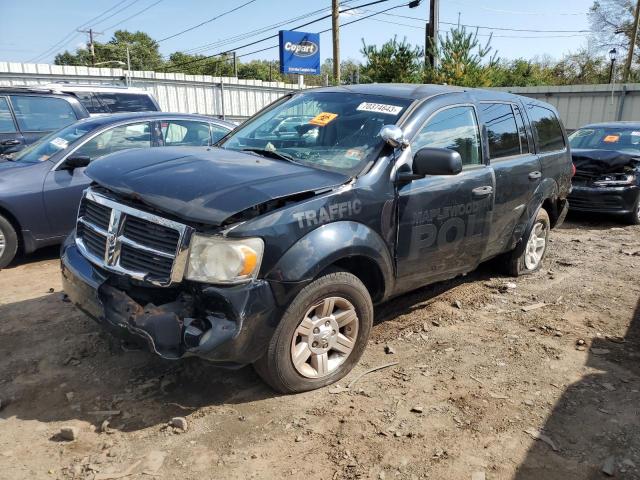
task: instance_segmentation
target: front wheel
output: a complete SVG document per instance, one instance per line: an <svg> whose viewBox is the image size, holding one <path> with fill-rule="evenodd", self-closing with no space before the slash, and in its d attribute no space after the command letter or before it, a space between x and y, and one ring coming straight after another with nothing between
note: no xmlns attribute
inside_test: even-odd
<svg viewBox="0 0 640 480"><path fill-rule="evenodd" d="M356 277L348 272L337 271L322 275L302 290L288 307L263 357L255 363L254 367L263 380L276 390L283 393L294 393L312 390L334 383L348 374L360 358L366 346L373 320L373 308L371 298L364 284Z"/></svg>
<svg viewBox="0 0 640 480"><path fill-rule="evenodd" d="M640 225L640 194L636 200L633 211L631 213L630 212L626 218L627 223L631 224L632 225Z"/></svg>
<svg viewBox="0 0 640 480"><path fill-rule="evenodd" d="M550 229L550 220L548 214L545 209L540 208L534 221L534 224L528 236L524 250L518 256L515 250L507 254L505 260L505 266L508 274L515 276L525 275L539 270L542 264L547 248Z"/></svg>
<svg viewBox="0 0 640 480"><path fill-rule="evenodd" d="M0 216L0 270L10 264L15 257L18 249L18 239L16 231L11 223L4 217Z"/></svg>

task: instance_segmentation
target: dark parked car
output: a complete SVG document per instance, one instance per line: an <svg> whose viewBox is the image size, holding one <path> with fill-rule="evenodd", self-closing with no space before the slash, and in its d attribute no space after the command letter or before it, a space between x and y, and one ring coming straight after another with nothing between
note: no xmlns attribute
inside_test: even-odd
<svg viewBox="0 0 640 480"><path fill-rule="evenodd" d="M76 97L51 90L25 87L0 87L0 155L10 154L18 151L47 134L75 122L79 119L89 117L89 114Z"/></svg>
<svg viewBox="0 0 640 480"><path fill-rule="evenodd" d="M622 216L629 224L640 224L640 122L612 122L584 126L572 134L569 138L573 160L576 170L576 174L573 180L573 189L569 198L571 210L614 214Z"/></svg>
<svg viewBox="0 0 640 480"><path fill-rule="evenodd" d="M254 364L261 377L280 392L296 392L317 388L339 380L355 366L366 345L373 319L373 304L430 283L465 274L492 257L500 257L508 272L518 275L539 270L547 248L550 229L563 221L572 170L566 135L553 106L506 93L439 86L393 85L361 85L310 90L288 95L243 124L211 150L126 151L89 166L87 173L95 182L82 199L76 229L61 248L64 290L75 304L117 334L142 339L153 352L167 359L198 356L227 365ZM279 129L286 120L287 135Z"/></svg>
<svg viewBox="0 0 640 480"><path fill-rule="evenodd" d="M60 243L73 228L82 191L88 187L91 181L83 172L90 161L111 153L126 149L166 146L207 146L213 144L234 128L233 124L197 115L161 113L130 113L90 118L75 123L51 134L27 148L0 162L0 269L9 264L21 246L23 253L29 253L43 246Z"/></svg>

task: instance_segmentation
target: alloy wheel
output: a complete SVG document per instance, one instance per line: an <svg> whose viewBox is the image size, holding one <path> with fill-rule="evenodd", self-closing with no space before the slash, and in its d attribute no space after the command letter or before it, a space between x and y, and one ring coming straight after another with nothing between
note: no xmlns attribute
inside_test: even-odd
<svg viewBox="0 0 640 480"><path fill-rule="evenodd" d="M328 297L308 309L303 319L294 332L291 345L291 360L297 372L307 378L321 378L332 374L351 354L356 344L359 326L359 318L353 305L347 300L341 297Z"/></svg>
<svg viewBox="0 0 640 480"><path fill-rule="evenodd" d="M539 265L546 249L547 227L543 222L538 222L534 225L525 249L525 256L524 260L526 268L529 270L535 270Z"/></svg>
<svg viewBox="0 0 640 480"><path fill-rule="evenodd" d="M6 243L4 234L0 229L0 257L2 256L6 247Z"/></svg>

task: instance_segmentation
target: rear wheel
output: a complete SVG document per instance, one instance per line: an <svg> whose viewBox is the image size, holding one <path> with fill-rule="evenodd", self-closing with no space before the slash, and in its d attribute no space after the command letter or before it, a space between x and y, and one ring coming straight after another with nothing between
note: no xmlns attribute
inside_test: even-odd
<svg viewBox="0 0 640 480"><path fill-rule="evenodd" d="M524 250L518 254L514 251L508 253L505 258L505 266L508 274L515 276L523 275L535 272L541 267L547 248L550 229L550 220L547 212L542 207L538 212L534 221L534 224L528 236Z"/></svg>
<svg viewBox="0 0 640 480"><path fill-rule="evenodd" d="M10 264L15 257L18 249L18 241L17 234L12 224L4 217L0 216L0 268L3 268Z"/></svg>
<svg viewBox="0 0 640 480"><path fill-rule="evenodd" d="M263 380L276 390L283 393L294 393L317 389L335 382L344 377L357 363L366 346L373 319L373 308L370 296L366 288L358 278L348 272L338 271L322 275L302 290L288 307L274 335L264 356L253 365Z"/></svg>

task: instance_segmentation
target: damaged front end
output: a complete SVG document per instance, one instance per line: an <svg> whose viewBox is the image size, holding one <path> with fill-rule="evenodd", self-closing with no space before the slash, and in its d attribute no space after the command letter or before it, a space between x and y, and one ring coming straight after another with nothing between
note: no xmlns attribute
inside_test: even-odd
<svg viewBox="0 0 640 480"><path fill-rule="evenodd" d="M123 276L114 275L92 264L80 254L77 247L71 238L62 247L62 267L63 287L69 298L74 304L119 338L143 342L149 350L166 359L177 359L189 356L197 356L231 366L252 363L261 356L275 328L278 314L269 283L265 281L256 281L241 285L218 287L187 282L172 288L142 286Z"/></svg>
<svg viewBox="0 0 640 480"><path fill-rule="evenodd" d="M576 173L572 181L572 191L569 197L570 206L572 210L606 213L625 214L634 214L638 206L638 199L640 192L640 158L626 153L610 150L573 150L572 155Z"/></svg>

